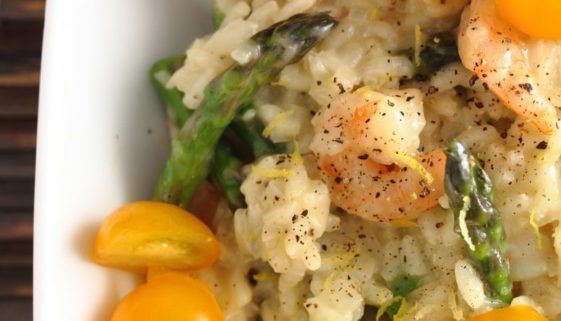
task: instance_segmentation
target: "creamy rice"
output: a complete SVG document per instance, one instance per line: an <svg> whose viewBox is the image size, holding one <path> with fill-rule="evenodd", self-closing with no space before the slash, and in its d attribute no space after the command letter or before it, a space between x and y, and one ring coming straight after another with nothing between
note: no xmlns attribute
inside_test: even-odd
<svg viewBox="0 0 561 321"><path fill-rule="evenodd" d="M420 28L426 34L454 30L468 1L406 0L402 1L380 0L216 0L216 6L227 14L220 28L213 34L197 40L188 51L185 64L168 83L186 93L184 103L195 110L202 99L204 86L234 62L245 63L253 52L247 41L257 31L297 13L329 11L340 23L329 37L296 64L284 68L277 82L261 90L255 98L257 113L245 117L258 117L267 125L275 123L270 133L271 140L299 147L299 154L266 156L247 168L242 190L248 206L231 213L223 203L216 218L216 228L225 250L218 264L199 276L213 285L227 320L274 320L349 321L361 320L367 306L383 307L395 298L388 284L401 274L422 277L422 284L407 297L408 305L399 312L399 320L460 320L494 308L480 276L466 260L462 237L454 229L454 219L445 196L440 199L440 205L423 214L415 221L384 223L368 221L347 213L330 203L330 189L321 179L309 147L314 138L313 116L342 94L366 85L380 93L407 88L418 90L422 130L411 137L416 143L412 150L429 151L442 147L453 138L459 139L478 155L495 185L495 206L501 215L507 236L511 275L516 287L514 304L532 305L551 320L561 320L561 291L559 255L561 251L561 230L557 227L561 205L558 157L561 153L559 131L547 137L512 112L459 62L448 65L424 81L409 81L404 85L402 79L414 79L415 65L401 50L415 47L415 29Z"/></svg>

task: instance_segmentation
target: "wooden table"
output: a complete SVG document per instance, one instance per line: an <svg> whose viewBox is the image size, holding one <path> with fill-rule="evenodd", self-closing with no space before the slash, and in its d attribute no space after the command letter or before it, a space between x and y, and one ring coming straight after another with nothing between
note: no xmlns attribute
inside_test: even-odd
<svg viewBox="0 0 561 321"><path fill-rule="evenodd" d="M45 0L0 0L0 321L32 321L32 274L33 196L38 89Z"/></svg>

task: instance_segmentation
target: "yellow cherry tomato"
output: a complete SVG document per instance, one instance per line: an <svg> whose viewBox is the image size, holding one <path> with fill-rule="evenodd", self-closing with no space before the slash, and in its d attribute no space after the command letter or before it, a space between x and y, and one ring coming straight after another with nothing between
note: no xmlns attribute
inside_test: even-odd
<svg viewBox="0 0 561 321"><path fill-rule="evenodd" d="M548 321L545 317L541 316L536 310L531 307L527 306L511 306L511 307L500 309L494 310L475 317L468 320L469 321Z"/></svg>
<svg viewBox="0 0 561 321"><path fill-rule="evenodd" d="M124 298L117 307L112 316L111 321L153 321L157 320L164 321L223 321L223 316L221 310L209 286L203 282L192 278L187 275L176 272L169 272L154 276L146 283L140 286Z"/></svg>
<svg viewBox="0 0 561 321"><path fill-rule="evenodd" d="M500 17L506 22L518 30L530 36L545 39L561 39L561 23L558 22L561 15L561 1L557 0L495 0Z"/></svg>
<svg viewBox="0 0 561 321"><path fill-rule="evenodd" d="M210 266L216 261L220 254L220 245L211 230L197 218L183 209L171 204L151 201L142 201L125 205L112 213L106 218L99 230L96 238L93 257L95 262L107 266L120 268L144 273L148 267L161 267L178 270L193 270Z"/></svg>

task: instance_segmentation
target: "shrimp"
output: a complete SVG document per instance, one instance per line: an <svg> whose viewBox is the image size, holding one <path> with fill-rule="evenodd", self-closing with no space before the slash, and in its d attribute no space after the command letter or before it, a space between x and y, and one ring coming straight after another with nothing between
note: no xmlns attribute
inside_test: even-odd
<svg viewBox="0 0 561 321"><path fill-rule="evenodd" d="M551 135L556 128L558 119L556 108L561 106L561 96L558 89L561 84L559 73L560 67L561 42L532 39L506 25L500 18L496 9L495 2L490 0L472 0L470 5L463 12L459 31L458 42L460 58L465 67L474 72L483 83L497 95L506 106L526 121L531 122L542 134Z"/></svg>
<svg viewBox="0 0 561 321"><path fill-rule="evenodd" d="M344 94L333 100L327 107L316 114L313 121L315 135L310 146L315 155L322 178L330 188L332 202L349 213L357 215L369 220L382 222L400 219L414 219L427 210L437 205L444 191L445 155L441 149L422 155L416 155L420 144L419 135L425 124L422 103L422 94L418 89L396 90L388 90L384 94L363 88L353 93Z"/></svg>

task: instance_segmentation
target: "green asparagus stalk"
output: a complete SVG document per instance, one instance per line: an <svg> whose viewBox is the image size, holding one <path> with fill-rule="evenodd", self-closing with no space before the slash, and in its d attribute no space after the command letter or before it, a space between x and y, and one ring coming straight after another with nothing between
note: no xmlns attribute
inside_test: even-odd
<svg viewBox="0 0 561 321"><path fill-rule="evenodd" d="M261 156L286 152L286 147L282 144L276 144L262 136L264 125L254 117L247 119L242 115L237 115L229 126L233 131L243 142L249 146L255 159L260 158ZM244 113L255 111L252 105L246 109Z"/></svg>
<svg viewBox="0 0 561 321"><path fill-rule="evenodd" d="M509 264L506 254L506 237L500 216L493 204L493 188L491 180L482 167L480 163L461 142L452 141L446 152L447 156L445 182L446 192L450 201L451 207L455 214L457 226L465 241L467 256L483 276L489 287L491 298L495 299L507 304L512 300L512 283L509 270Z"/></svg>
<svg viewBox="0 0 561 321"><path fill-rule="evenodd" d="M172 152L161 175L154 195L155 199L177 204L184 207L188 205L197 186L208 174L215 147L223 132L235 117L238 107L249 103L257 89L273 81L285 66L299 61L304 55L329 33L337 22L326 13L296 15L256 34L251 38L259 53L252 61L245 65L235 64L215 79L205 88L203 101L172 141Z"/></svg>
<svg viewBox="0 0 561 321"><path fill-rule="evenodd" d="M175 127L181 128L189 117L193 114L193 110L187 108L182 101L183 93L174 88L168 88L166 85L172 75L181 65L185 59L185 56L174 56L157 61L152 67L150 71L150 77L159 95L166 107L168 117ZM238 209L244 202L240 189L242 179L239 173L242 163L232 152L225 141L222 138L220 142L217 146L212 166L212 178L221 189L231 205ZM264 155L278 153L284 151L284 146L277 145L264 138L261 134L263 125L258 122L254 117L247 119L238 115L234 120L230 126L233 130L251 149L255 158L258 158ZM254 108L252 104L242 109L244 113Z"/></svg>
<svg viewBox="0 0 561 321"><path fill-rule="evenodd" d="M459 57L456 41L456 36L451 33L437 33L430 38L423 45L419 55L420 61L420 65L416 66L416 71L418 75L429 76L451 62L458 61Z"/></svg>
<svg viewBox="0 0 561 321"><path fill-rule="evenodd" d="M225 13L219 8L218 3L217 5L218 0L213 0L212 17L214 29L219 29L222 23L225 18Z"/></svg>
<svg viewBox="0 0 561 321"><path fill-rule="evenodd" d="M285 146L278 144L274 144L262 136L263 125L259 122L255 121L255 118L247 119L238 115L232 122L229 127L238 137L242 139L245 144L249 146L255 159L265 155L279 153L285 151ZM218 30L224 19L225 15L216 5L216 1L214 1L213 12L213 20L214 28ZM240 107L239 114L244 114L251 111L255 112L253 104L248 104L250 105Z"/></svg>
<svg viewBox="0 0 561 321"><path fill-rule="evenodd" d="M167 88L166 84L173 73L184 60L185 56L177 56L163 59L155 63L150 71L150 76L155 87L166 107L168 117L176 127L181 128L193 112L184 105L182 100L183 94L175 88ZM242 163L231 151L226 142L222 138L216 148L213 163L212 176L222 190L231 205L239 209L243 204L243 196L241 195L240 188L242 180L239 173Z"/></svg>
<svg viewBox="0 0 561 321"><path fill-rule="evenodd" d="M225 14L217 8L213 8L213 13L212 17L213 21L213 25L215 29L218 29L221 25L225 17Z"/></svg>
<svg viewBox="0 0 561 321"><path fill-rule="evenodd" d="M173 74L183 62L185 60L185 56L174 56L157 61L150 70L150 78L160 97L165 105L168 117L176 127L181 128L183 125L192 114L193 110L188 109L183 103L183 93L175 88L167 88L167 83Z"/></svg>
<svg viewBox="0 0 561 321"><path fill-rule="evenodd" d="M244 204L244 198L240 191L242 180L240 173L240 169L243 163L236 157L234 155L229 147L225 142L221 140L216 147L215 154L213 160L213 178L220 187L230 204L235 208L241 208Z"/></svg>

